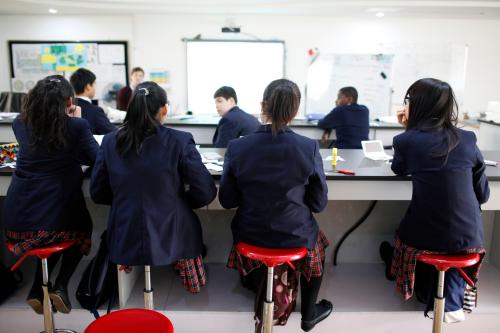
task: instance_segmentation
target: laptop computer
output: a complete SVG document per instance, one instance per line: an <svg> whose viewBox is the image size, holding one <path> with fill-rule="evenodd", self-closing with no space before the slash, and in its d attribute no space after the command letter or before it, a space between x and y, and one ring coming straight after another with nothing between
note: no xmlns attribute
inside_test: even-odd
<svg viewBox="0 0 500 333"><path fill-rule="evenodd" d="M392 156L385 153L382 141L380 140L372 140L368 141L361 141L362 146L364 155L367 158L374 160L388 160L392 159Z"/></svg>

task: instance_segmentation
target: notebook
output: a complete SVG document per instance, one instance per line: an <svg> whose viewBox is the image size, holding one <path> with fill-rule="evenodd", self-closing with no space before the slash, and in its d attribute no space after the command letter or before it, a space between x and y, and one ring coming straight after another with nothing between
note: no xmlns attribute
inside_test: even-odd
<svg viewBox="0 0 500 333"><path fill-rule="evenodd" d="M382 141L380 140L372 140L368 141L361 141L362 146L364 155L367 158L374 160L388 160L392 159L392 156L385 153Z"/></svg>

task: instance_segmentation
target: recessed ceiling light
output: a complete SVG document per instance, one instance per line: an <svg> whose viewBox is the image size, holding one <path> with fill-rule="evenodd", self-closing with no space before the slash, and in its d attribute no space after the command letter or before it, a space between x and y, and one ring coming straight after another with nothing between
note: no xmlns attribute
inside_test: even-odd
<svg viewBox="0 0 500 333"><path fill-rule="evenodd" d="M384 12L377 12L375 15L376 17L381 18L385 16Z"/></svg>
<svg viewBox="0 0 500 333"><path fill-rule="evenodd" d="M51 9L48 9L48 12L52 14L57 14L58 12L58 10L53 8L49 8Z"/></svg>

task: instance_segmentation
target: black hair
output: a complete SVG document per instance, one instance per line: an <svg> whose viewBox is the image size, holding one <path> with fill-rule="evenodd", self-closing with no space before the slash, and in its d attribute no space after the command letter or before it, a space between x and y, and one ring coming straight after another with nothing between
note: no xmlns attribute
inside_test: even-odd
<svg viewBox="0 0 500 333"><path fill-rule="evenodd" d="M74 93L73 89L67 80L62 75L52 75L38 81L34 87L29 91L23 102L21 114L21 118L32 130L32 143L35 147L39 144L46 144L50 150L64 147L66 143L65 137L67 116L66 111L68 99L74 97Z"/></svg>
<svg viewBox="0 0 500 333"><path fill-rule="evenodd" d="M79 68L78 70L73 73L70 77L70 82L74 89L76 94L81 94L85 91L85 87L89 84L91 85L96 81L96 77L94 73L84 68Z"/></svg>
<svg viewBox="0 0 500 333"><path fill-rule="evenodd" d="M123 126L116 132L116 149L119 155L123 157L132 150L139 154L141 146L146 138L156 133L156 128L159 124L156 117L161 107L167 105L167 96L165 90L154 82L147 81L138 85L133 92L132 97L128 106Z"/></svg>
<svg viewBox="0 0 500 333"><path fill-rule="evenodd" d="M350 97L352 98L353 102L353 103L357 103L358 98L358 94L357 90L353 87L351 86L347 86L349 87L344 87L339 90L340 93L345 96Z"/></svg>
<svg viewBox="0 0 500 333"><path fill-rule="evenodd" d="M132 68L132 69L130 73L132 74L136 72L142 72L144 75L144 70L140 67L136 67Z"/></svg>
<svg viewBox="0 0 500 333"><path fill-rule="evenodd" d="M445 165L449 154L459 143L459 139L456 127L458 116L458 106L451 86L446 82L431 78L425 78L417 81L408 88L405 99L409 101L409 117L406 130L413 129L427 131L436 131L445 129L446 149L443 151L430 153L434 157L445 157Z"/></svg>
<svg viewBox="0 0 500 333"><path fill-rule="evenodd" d="M299 88L294 82L286 79L279 79L271 82L266 88L263 95L263 112L272 122L272 132L274 136L278 134L278 132L283 130L286 126L295 116L297 114L300 103L301 95Z"/></svg>
<svg viewBox="0 0 500 333"><path fill-rule="evenodd" d="M237 103L237 96L235 90L231 87L227 86L223 86L216 90L216 91L214 94L213 98L222 97L226 99L227 100L232 97L234 100L236 105Z"/></svg>

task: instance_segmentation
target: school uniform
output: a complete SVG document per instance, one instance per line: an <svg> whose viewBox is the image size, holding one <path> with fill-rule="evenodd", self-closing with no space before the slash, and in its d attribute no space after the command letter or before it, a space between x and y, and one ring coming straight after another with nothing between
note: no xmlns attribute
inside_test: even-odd
<svg viewBox="0 0 500 333"><path fill-rule="evenodd" d="M126 111L128 108L129 103L132 96L132 88L129 86L125 86L118 91L116 101L117 105L116 105L118 110Z"/></svg>
<svg viewBox="0 0 500 333"><path fill-rule="evenodd" d="M485 172L486 167L482 156L476 144L476 138L473 132L457 129L459 144L449 153L448 158L431 156L446 149L447 136L451 130L429 131L409 130L395 137L393 141L394 157L391 168L398 175L411 175L412 179L413 191L411 203L398 229L398 237L405 244L418 249L447 253L455 253L483 247L483 228L480 205L489 199L489 187ZM447 273L445 289L447 300L445 312L461 309L463 301L464 282L454 269Z"/></svg>
<svg viewBox="0 0 500 333"><path fill-rule="evenodd" d="M155 134L149 137L143 142L139 155L134 152L128 152L124 158L120 157L116 150L116 133L107 134L103 139L91 178L90 193L93 200L97 203L111 205L108 221L108 242L111 261L118 264L137 265L166 265L185 258L194 258L200 255L202 248L202 232L199 220L193 210L211 202L216 194L216 189L210 174L202 162L191 134L157 125Z"/></svg>
<svg viewBox="0 0 500 333"><path fill-rule="evenodd" d="M369 128L369 109L365 106L354 103L350 105L340 106L336 107L322 119L318 121L318 128L325 130L330 130L335 129L336 139L334 146L341 149L357 149L361 148L361 141L368 140Z"/></svg>
<svg viewBox="0 0 500 333"><path fill-rule="evenodd" d="M224 115L219 122L213 137L213 145L218 148L226 148L230 140L238 138L249 134L255 132L261 123L253 116L243 111L239 107L235 106Z"/></svg>
<svg viewBox="0 0 500 333"><path fill-rule="evenodd" d="M111 122L104 112L102 108L92 104L90 99L79 96L78 98L78 104L81 108L81 117L88 121L90 129L93 134L100 135L104 135L117 129Z"/></svg>
<svg viewBox="0 0 500 333"><path fill-rule="evenodd" d="M18 117L13 121L13 128L16 139L20 146L17 157L17 162L4 204L3 217L4 226L6 230L23 232L32 231L92 231L92 222L82 192L82 185L83 173L80 165L93 165L98 149L98 144L94 139L85 120L77 118L67 118L65 136L67 143L65 147L51 149L43 143L36 146L32 146L32 129Z"/></svg>
<svg viewBox="0 0 500 333"><path fill-rule="evenodd" d="M270 125L262 125L254 133L230 142L226 151L223 174L220 181L219 200L224 208L238 208L232 222L233 239L235 243L243 241L260 247L281 248L306 247L313 250L318 239L318 225L312 213L322 211L327 203L327 188L323 165L317 142L297 134L288 128L273 137Z"/></svg>

